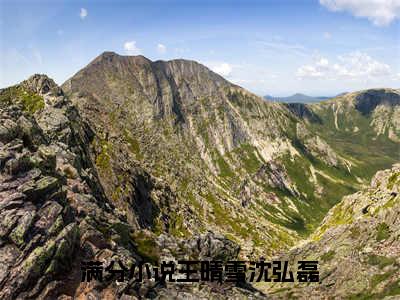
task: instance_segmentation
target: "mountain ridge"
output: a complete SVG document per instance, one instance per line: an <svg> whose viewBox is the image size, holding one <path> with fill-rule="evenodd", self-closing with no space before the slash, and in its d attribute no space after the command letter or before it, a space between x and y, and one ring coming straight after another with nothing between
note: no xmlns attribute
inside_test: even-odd
<svg viewBox="0 0 400 300"><path fill-rule="evenodd" d="M349 94L323 103L294 105L269 102L229 82L202 65L191 61L152 62L144 57L126 57L106 51L65 82L61 88L46 76L35 75L20 84L0 91L0 115L3 121L0 127L0 195L6 200L0 210L2 218L0 234L7 240L0 245L0 258L7 263L5 273L0 273L1 297L52 297L61 293L74 297L90 294L120 297L124 295L170 297L183 291L193 296L199 289L204 297L226 298L265 297L251 287L239 288L228 284L221 293L208 284L181 287L171 284L162 287L146 281L141 291L132 291L127 284L118 287L110 281L101 286L91 285L85 290L78 282L79 274L73 273L64 288L53 279L69 265L79 266L79 254L86 259L100 259L107 261L116 256L129 263L184 259L188 256L200 259L214 259L222 254L223 260L271 258L286 251L311 235L341 202L342 197L363 188L378 170L388 168L400 160L397 94L386 98L386 91L376 92L381 101L369 100L368 92ZM368 115L356 109L355 102L368 101ZM69 251L54 247L55 242L69 245ZM51 214L44 226L42 217L50 207ZM41 281L39 274L46 270L50 272ZM24 267L14 265L18 258ZM42 228L54 228L46 233Z"/></svg>
<svg viewBox="0 0 400 300"><path fill-rule="evenodd" d="M302 194L295 185L304 185L299 181L287 180L291 176L286 172L295 172L290 160L302 164L305 172L313 178L311 170L316 165L309 157L314 157L324 165L338 167L331 175L341 180L349 177L348 173L352 163L347 157L339 155L327 141L317 135L313 124L295 114L283 104L266 102L259 97L227 81L204 66L183 60L159 63L140 58L146 66L138 69L136 65L121 62L138 59L113 54L115 73L107 61L97 67L102 71L98 72L90 64L70 79L71 87L68 82L63 85L65 91L88 119L99 121L98 114L92 115L89 107L94 107L99 105L107 107L101 126L101 130L109 130L109 136L124 140L134 139L135 157L144 160L152 170L158 169L164 181L182 183L189 174L203 183L210 195L219 190L217 197L226 198L226 207L236 207L234 198L243 198L239 202L246 203L254 191L267 200L282 191L289 193L291 201L303 206L295 197ZM269 179L276 192L266 189L253 173L265 164L267 169L276 168L278 176L284 177L274 183L274 179ZM225 210L213 201L214 195L209 199L196 190L195 197L205 207L211 205L212 211L216 206L221 213ZM286 216L293 229L305 221L290 209L287 202L284 209L290 217ZM162 147L148 140L141 134L134 134L145 127L163 143ZM356 175L350 174L351 184L357 186L364 175L360 172ZM318 179L310 185L309 189L323 189L319 182L330 183L316 175ZM189 171L187 166L179 159L184 157L193 161L195 172ZM236 177L250 176L249 183L237 181ZM201 179L203 171L209 174L211 180ZM176 168L179 174L170 175L170 168ZM144 148L153 149L154 155L140 149ZM229 233L242 234L239 227ZM110 192L118 187L113 182L110 186ZM167 158L166 148L175 158ZM98 80L91 87L87 83L91 80ZM268 220L281 223L273 217L269 215ZM242 161L247 157L249 165L245 166ZM95 61L105 61L101 54ZM310 193L305 198L319 198ZM222 222L214 217L212 223ZM319 115L316 110L311 109L314 115ZM79 93L89 94L80 98ZM130 132L120 135L125 129ZM125 122L119 123L121 117ZM338 194L336 202L341 198ZM302 212L306 212L304 206Z"/></svg>
<svg viewBox="0 0 400 300"><path fill-rule="evenodd" d="M193 235L188 239L177 238L164 232L158 236L146 230L139 231L137 227L144 227L155 206L161 202L173 205L173 193L160 182L138 167L130 172L135 178L140 204L120 211L113 200L107 197L100 182L90 148L94 137L94 133L59 87L45 75L33 75L28 80L9 88L0 90L0 214L0 257L3 263L0 272L0 298L5 299L27 298L44 299L67 299L93 297L103 298L154 297L170 298L181 292L188 296L221 299L228 297L245 297L264 298L263 294L248 286L238 287L223 282L223 291L216 291L210 284L178 285L160 285L148 279L142 282L139 289L135 289L135 278L118 284L110 278L103 278L102 282L81 282L81 268L84 261L99 261L107 267L116 257L127 267L143 263L153 264L163 260L188 259L187 254L193 259L206 260L220 259L224 261L237 259L239 249L238 245L222 236L211 232L206 232L200 235ZM137 223L132 220L137 218Z"/></svg>
<svg viewBox="0 0 400 300"><path fill-rule="evenodd" d="M264 99L269 100L287 103L295 103L297 102L302 103L311 103L324 101L333 98L338 97L336 96L331 97L321 96L315 97L313 96L309 96L305 94L300 93L296 93L292 95L285 97L276 97L269 95L267 95L263 96Z"/></svg>

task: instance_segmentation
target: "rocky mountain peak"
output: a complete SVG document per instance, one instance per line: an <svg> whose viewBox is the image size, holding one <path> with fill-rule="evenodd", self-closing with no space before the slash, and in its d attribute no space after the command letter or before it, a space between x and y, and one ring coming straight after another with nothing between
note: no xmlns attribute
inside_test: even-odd
<svg viewBox="0 0 400 300"><path fill-rule="evenodd" d="M183 86L191 91L194 96L197 93L209 93L213 90L224 84L229 84L226 80L203 65L194 61L179 59L168 61L163 61L159 60L154 62L143 56L125 56L119 55L113 52L104 52L95 59L63 85L63 89L68 91L73 90L74 82L78 83L80 78L85 77L90 75L91 79L86 85L89 88L100 88L91 84L97 84L94 80L100 80L104 81L105 76L108 82L118 80L125 81L126 84L134 84L133 81L148 90L150 85L160 88L165 85L169 85L173 89Z"/></svg>
<svg viewBox="0 0 400 300"><path fill-rule="evenodd" d="M370 114L378 105L384 105L392 107L396 105L400 105L400 96L399 92L395 90L385 89L372 89L361 92L355 98L355 108L363 114L366 115Z"/></svg>
<svg viewBox="0 0 400 300"><path fill-rule="evenodd" d="M53 79L49 78L47 75L43 74L35 74L31 76L26 80L21 83L21 86L29 90L30 91L42 96L44 95L61 96L63 93L60 87L55 83Z"/></svg>
<svg viewBox="0 0 400 300"><path fill-rule="evenodd" d="M67 94L85 97L83 102L92 107L104 105L116 110L122 105L135 105L135 110L142 111L141 116L160 118L165 117L180 123L184 121L184 111L191 105L200 99L211 101L215 99L222 99L221 95L225 86L233 86L220 76L197 62L180 59L168 61L152 61L142 56L124 56L111 52L104 52L61 86ZM109 104L112 99L112 106Z"/></svg>
<svg viewBox="0 0 400 300"><path fill-rule="evenodd" d="M155 72L158 70L162 71L170 75L181 75L191 77L196 76L200 73L206 74L220 81L224 80L222 77L212 71L205 66L193 60L181 59L175 59L167 61L162 60L152 61L144 56L142 55L120 55L111 51L105 51L88 64L88 65L85 69L96 66L103 65L108 68L112 66L122 68L129 68L150 67Z"/></svg>
<svg viewBox="0 0 400 300"><path fill-rule="evenodd" d="M90 63L88 64L90 65L98 63L116 63L124 61L129 61L139 63L151 63L151 60L150 60L145 57L141 55L130 55L128 56L120 55L114 52L110 51L106 51L102 53L97 57Z"/></svg>

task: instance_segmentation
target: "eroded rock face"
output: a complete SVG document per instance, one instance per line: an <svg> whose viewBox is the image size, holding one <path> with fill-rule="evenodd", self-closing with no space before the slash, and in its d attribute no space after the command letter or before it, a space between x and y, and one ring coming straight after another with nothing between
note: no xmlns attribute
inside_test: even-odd
<svg viewBox="0 0 400 300"><path fill-rule="evenodd" d="M378 90L370 90L356 96L355 101L355 108L363 114L368 115L373 112L376 107L380 105L386 105L392 107L397 106L395 105L400 105L400 95L394 92L383 90L384 89Z"/></svg>
<svg viewBox="0 0 400 300"><path fill-rule="evenodd" d="M147 228L152 221L151 216L157 214L159 202L154 201L157 193L165 206L169 205L164 186L142 170L132 170L134 193L129 206L122 212L105 195L92 161L90 145L94 136L93 131L82 120L76 110L51 79L43 75L36 75L10 90L1 90L0 114L1 124L0 130L0 299L30 299L70 299L78 297L137 299L135 297L172 297L180 293L188 297L197 297L196 288L201 290L201 295L206 298L243 297L251 292L225 284L218 292L211 286L200 284L196 286L160 286L147 280L139 287L131 282L118 285L114 281L81 283L81 260L99 260L106 264L117 258L127 265L148 261L155 262L162 258L161 249L169 249L169 258L174 260L178 253L191 253L197 257L225 257L233 260L238 254L239 246L223 237L212 234L196 237L189 241L176 239L165 233L158 239L154 234L142 235L140 228ZM147 248L143 248L150 240L156 246L150 256ZM197 251L187 249L190 242L200 246Z"/></svg>
<svg viewBox="0 0 400 300"><path fill-rule="evenodd" d="M321 118L310 109L307 104L301 103L288 103L286 104L285 104L289 109L292 112L297 116L302 119L306 119L307 121L312 122L322 123L322 122Z"/></svg>
<svg viewBox="0 0 400 300"><path fill-rule="evenodd" d="M85 201L75 201L79 199L84 199L98 210L111 211L111 207L105 199L96 174L92 172L90 160L86 160L88 154L86 145L90 142L81 126L79 117L74 109L64 97L61 89L48 77L41 75L35 75L14 89L8 99L0 103L0 114L4 130L0 140L0 153L2 153L0 180L1 248L1 259L4 263L2 270L0 297L4 299L39 297L44 290L48 290L58 277L71 271L71 267L82 254L80 223L87 215L94 214L98 217L95 210L85 210ZM63 126L54 126L43 120L43 116L58 116L62 114ZM28 110L26 104L29 100L31 107L35 107L35 102L45 102L36 111ZM1 94L6 96L7 90L3 90ZM20 97L28 97L21 102ZM73 127L72 119L77 126ZM81 210L81 216L76 212Z"/></svg>
<svg viewBox="0 0 400 300"><path fill-rule="evenodd" d="M370 140L372 143L388 139L397 143L400 141L400 128L399 124L400 100L400 91L395 89L370 89L346 94L325 102L314 104L308 106L312 111L318 115L322 116L322 122L327 125L321 127L328 131L335 128L340 137L340 132L353 132L352 136L355 143L359 137Z"/></svg>
<svg viewBox="0 0 400 300"><path fill-rule="evenodd" d="M298 138L302 141L304 146L308 153L314 156L319 158L325 162L330 166L337 167L341 164L341 165L345 165L345 160L338 155L327 142L320 137L320 136L310 132L302 123L296 123L296 133Z"/></svg>

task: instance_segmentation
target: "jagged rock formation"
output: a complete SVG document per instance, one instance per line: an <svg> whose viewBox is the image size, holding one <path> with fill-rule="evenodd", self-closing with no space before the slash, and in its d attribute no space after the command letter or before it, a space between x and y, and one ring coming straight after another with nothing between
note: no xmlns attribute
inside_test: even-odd
<svg viewBox="0 0 400 300"><path fill-rule="evenodd" d="M195 295L206 298L245 297L251 291L224 284L218 291L206 284L161 286L146 280L140 287L131 283L117 284L113 281L81 283L81 261L92 260L109 261L117 257L128 265L148 261L187 259L189 257L201 259L236 259L240 247L225 237L210 233L191 237L188 241L165 234L156 237L153 233L139 230L140 227L146 227L159 202L173 202L172 194L143 171L135 170L136 198L137 204L121 213L105 195L92 160L89 146L94 138L94 134L62 91L52 80L42 75L35 75L19 85L0 91L0 262L0 299L47 299L84 297L93 299L108 298L147 296L171 298L179 293L188 297ZM250 293L257 297L254 290ZM155 195L149 195L151 189Z"/></svg>
<svg viewBox="0 0 400 300"><path fill-rule="evenodd" d="M369 188L343 198L341 202L331 209L319 227L312 235L309 242L295 248L281 258L292 262L292 266L298 260L319 260L321 279L321 284L275 285L269 292L277 299L297 298L302 299L314 298L323 299L396 299L391 297L400 294L400 201L400 165L396 164L392 169L378 172L373 179Z"/></svg>

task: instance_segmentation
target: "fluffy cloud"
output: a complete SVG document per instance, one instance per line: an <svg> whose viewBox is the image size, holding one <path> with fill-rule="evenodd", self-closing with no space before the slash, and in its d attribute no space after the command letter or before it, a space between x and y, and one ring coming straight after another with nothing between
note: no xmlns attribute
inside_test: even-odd
<svg viewBox="0 0 400 300"><path fill-rule="evenodd" d="M321 77L333 79L344 78L371 78L391 75L391 70L390 66L374 59L367 54L359 51L336 57L338 61L332 64L325 58L319 58L312 64L299 67L295 75L300 78L321 78Z"/></svg>
<svg viewBox="0 0 400 300"><path fill-rule="evenodd" d="M311 77L309 78L321 77L324 75L323 72L319 71L317 67L315 66L309 65L305 65L298 68L296 75L301 78L302 78Z"/></svg>
<svg viewBox="0 0 400 300"><path fill-rule="evenodd" d="M222 76L228 77L232 72L232 67L230 64L223 62L221 63L211 63L210 65L210 69L216 73L217 73Z"/></svg>
<svg viewBox="0 0 400 300"><path fill-rule="evenodd" d="M329 68L329 61L325 58L322 57L315 61L314 65L305 65L298 68L296 75L301 78L305 78L307 77L312 78L316 78L325 76Z"/></svg>
<svg viewBox="0 0 400 300"><path fill-rule="evenodd" d="M157 45L157 49L158 53L162 54L166 53L167 49L166 46L160 43Z"/></svg>
<svg viewBox="0 0 400 300"><path fill-rule="evenodd" d="M329 66L329 62L326 58L322 57L320 58L318 59L320 60L317 60L316 64L319 68L324 69L328 67Z"/></svg>
<svg viewBox="0 0 400 300"><path fill-rule="evenodd" d="M319 0L320 4L326 7L332 11L346 11L357 17L365 17L369 19L375 25L380 26L384 26L389 24L397 18L400 18L400 0Z"/></svg>
<svg viewBox="0 0 400 300"><path fill-rule="evenodd" d="M88 14L88 13L87 9L83 8L80 9L80 13L79 15L82 20L86 18Z"/></svg>
<svg viewBox="0 0 400 300"><path fill-rule="evenodd" d="M341 73L338 74L353 77L363 76L374 77L389 75L391 71L390 66L384 63L375 60L365 53L357 51L343 56L338 56L341 64L337 64Z"/></svg>
<svg viewBox="0 0 400 300"><path fill-rule="evenodd" d="M326 39L330 39L332 36L330 32L324 32L323 37Z"/></svg>
<svg viewBox="0 0 400 300"><path fill-rule="evenodd" d="M137 55L141 54L141 49L138 48L136 44L136 41L128 41L124 43L124 49L127 54L132 55Z"/></svg>

